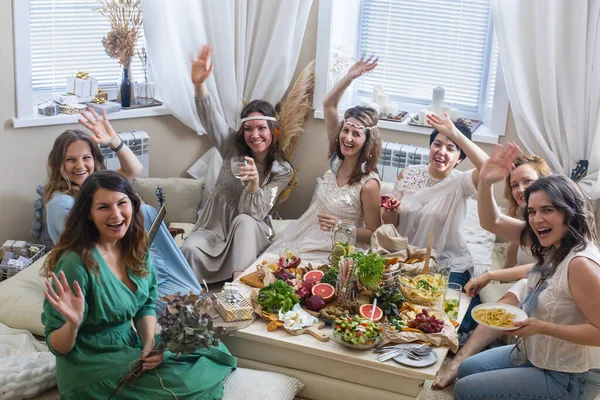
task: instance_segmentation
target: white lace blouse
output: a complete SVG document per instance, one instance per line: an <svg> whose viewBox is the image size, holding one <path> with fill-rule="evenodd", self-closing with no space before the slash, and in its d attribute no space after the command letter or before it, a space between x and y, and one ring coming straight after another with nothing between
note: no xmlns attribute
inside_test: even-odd
<svg viewBox="0 0 600 400"><path fill-rule="evenodd" d="M429 232L434 232L434 248L439 262L443 263L454 255L452 272L463 272L473 267L473 261L464 234L464 222L467 210L467 199L477 192L472 180L473 170L465 172L453 170L449 176L442 179L434 178L429 174L427 165L406 167L403 171L403 179L397 181L394 190L393 195L400 200L398 232L408 238L409 243L418 247L426 247Z"/></svg>
<svg viewBox="0 0 600 400"><path fill-rule="evenodd" d="M567 325L585 324L588 320L572 298L568 282L568 265L573 258L581 256L588 258L600 265L600 250L595 244L588 244L585 250L578 252L571 252L559 265L554 275L547 280L548 287L539 294L537 306L530 314L530 316L547 322ZM585 372L591 369L600 368L600 347L580 345L550 336L538 334L525 339L525 344L528 360L532 362L536 367L564 372L575 373ZM531 273L527 282L527 294L533 290L539 278L539 274Z"/></svg>

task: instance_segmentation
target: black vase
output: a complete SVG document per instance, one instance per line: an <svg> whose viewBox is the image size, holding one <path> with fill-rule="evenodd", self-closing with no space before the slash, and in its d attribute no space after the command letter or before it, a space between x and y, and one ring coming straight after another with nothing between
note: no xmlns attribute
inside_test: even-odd
<svg viewBox="0 0 600 400"><path fill-rule="evenodd" d="M123 66L123 78L121 83L120 90L121 103L122 107L131 107L131 99L132 85L131 81L129 77L129 68Z"/></svg>

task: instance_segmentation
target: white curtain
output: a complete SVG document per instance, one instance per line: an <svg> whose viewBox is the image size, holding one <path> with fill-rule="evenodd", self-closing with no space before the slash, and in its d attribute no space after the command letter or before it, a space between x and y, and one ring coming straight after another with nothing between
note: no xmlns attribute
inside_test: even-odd
<svg viewBox="0 0 600 400"><path fill-rule="evenodd" d="M541 156L547 160L555 171L570 176L571 170L581 158L590 162L588 175L579 185L594 199L600 198L599 174L600 164L600 70L600 0L492 0L492 11L509 98L519 138L528 152Z"/></svg>
<svg viewBox="0 0 600 400"><path fill-rule="evenodd" d="M159 95L176 118L200 134L205 133L195 110L193 86L190 79L190 57L196 57L204 44L212 44L214 69L212 78L206 83L212 98L221 109L230 128L237 128L243 100L264 99L274 104L282 98L291 82L296 66L312 0L254 0L250 1L228 0L183 0L171 1L143 0L142 5L146 40ZM207 156L211 162L198 161L188 172L195 177L208 174L208 181L213 182L222 162L217 152L212 151ZM205 187L205 192L210 192L213 187Z"/></svg>

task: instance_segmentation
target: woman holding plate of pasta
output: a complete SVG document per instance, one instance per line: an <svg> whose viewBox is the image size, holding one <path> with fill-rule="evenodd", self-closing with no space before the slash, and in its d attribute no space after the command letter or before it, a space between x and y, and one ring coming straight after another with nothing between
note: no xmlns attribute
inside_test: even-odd
<svg viewBox="0 0 600 400"><path fill-rule="evenodd" d="M530 249L536 263L528 276L524 300L518 306L528 315L527 319L513 322L516 328L509 333L518 337L517 345L498 347L475 355L462 362L458 370L458 380L454 388L454 395L457 400L502 398L511 399L595 399L600 392L600 296L600 257L593 210L588 200L573 181L559 174L540 178L525 190L524 221L501 214L492 194L492 184L501 180L510 172L515 157L520 149L510 142L502 147L497 146L489 160L482 166L479 177L478 200L480 222L483 228Z"/></svg>

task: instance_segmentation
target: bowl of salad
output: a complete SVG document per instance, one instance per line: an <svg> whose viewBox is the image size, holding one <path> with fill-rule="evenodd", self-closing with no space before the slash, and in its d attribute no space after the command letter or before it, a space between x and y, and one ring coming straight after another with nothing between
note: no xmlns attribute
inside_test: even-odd
<svg viewBox="0 0 600 400"><path fill-rule="evenodd" d="M367 350L373 348L380 342L383 337L383 327L380 323L355 315L356 316L338 317L333 322L333 330L332 339L337 343L348 348L360 350Z"/></svg>

